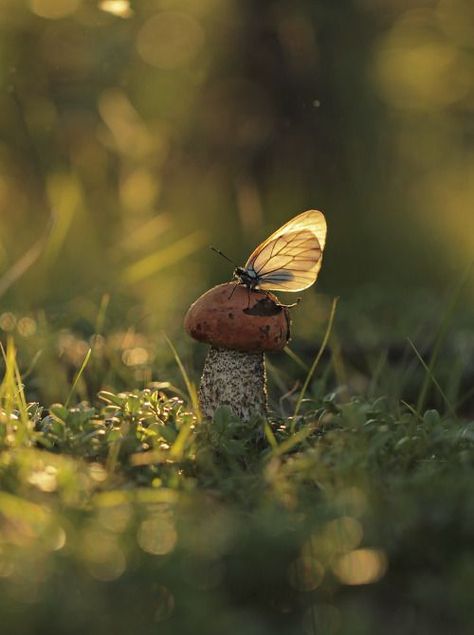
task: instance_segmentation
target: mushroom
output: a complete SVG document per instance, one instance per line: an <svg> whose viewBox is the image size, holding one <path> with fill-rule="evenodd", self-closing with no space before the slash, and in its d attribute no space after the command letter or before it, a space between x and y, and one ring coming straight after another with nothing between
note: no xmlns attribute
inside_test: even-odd
<svg viewBox="0 0 474 635"><path fill-rule="evenodd" d="M264 352L282 350L290 338L290 320L287 308L281 305L272 293L248 289L235 281L215 286L198 298L191 306L186 315L184 325L188 334L195 339L212 345L206 358L199 389L199 398L202 414L211 419L219 406L228 406L241 420L248 421L254 416L267 416L267 391Z"/></svg>

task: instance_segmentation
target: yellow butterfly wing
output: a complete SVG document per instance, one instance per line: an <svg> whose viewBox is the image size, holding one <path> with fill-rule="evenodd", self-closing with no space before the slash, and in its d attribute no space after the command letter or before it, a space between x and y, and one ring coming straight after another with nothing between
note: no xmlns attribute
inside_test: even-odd
<svg viewBox="0 0 474 635"><path fill-rule="evenodd" d="M300 291L312 285L316 279L322 264L322 254L326 239L326 222L322 212L315 210L309 210L298 215L277 230L256 248L249 258L245 266L246 270L253 270L258 278L258 288L264 290L289 291Z"/></svg>

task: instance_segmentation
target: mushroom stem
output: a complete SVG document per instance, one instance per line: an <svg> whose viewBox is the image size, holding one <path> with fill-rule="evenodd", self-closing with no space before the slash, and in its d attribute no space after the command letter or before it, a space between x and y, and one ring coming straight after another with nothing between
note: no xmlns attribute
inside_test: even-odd
<svg viewBox="0 0 474 635"><path fill-rule="evenodd" d="M206 358L200 384L199 397L202 412L205 417L213 418L216 409L220 406L229 406L232 412L244 421L248 421L255 415L267 416L267 399L266 376L263 352L247 352L211 347Z"/></svg>

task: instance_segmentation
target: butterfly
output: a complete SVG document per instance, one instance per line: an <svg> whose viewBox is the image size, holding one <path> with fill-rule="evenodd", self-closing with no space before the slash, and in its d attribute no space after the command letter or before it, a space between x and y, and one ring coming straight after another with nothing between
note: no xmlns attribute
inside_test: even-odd
<svg viewBox="0 0 474 635"><path fill-rule="evenodd" d="M325 245L327 228L325 218L322 212L315 210L309 210L298 215L289 221L273 233L254 250L243 267L236 267L233 274L233 278L251 290L296 292L306 289L316 281L322 262L322 255Z"/></svg>

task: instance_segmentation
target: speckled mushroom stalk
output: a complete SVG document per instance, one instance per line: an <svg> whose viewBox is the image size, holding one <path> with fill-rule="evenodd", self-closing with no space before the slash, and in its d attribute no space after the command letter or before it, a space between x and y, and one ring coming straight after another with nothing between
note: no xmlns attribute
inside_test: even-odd
<svg viewBox="0 0 474 635"><path fill-rule="evenodd" d="M263 352L255 353L215 348L212 345L207 355L201 378L199 393L199 398L202 414L208 418L212 418L217 408L226 405L230 407L234 413L246 422L254 415L266 416L267 412L267 394L265 365Z"/></svg>
<svg viewBox="0 0 474 635"><path fill-rule="evenodd" d="M190 308L185 319L185 329L192 338L211 344L204 366L199 391L199 397L202 414L211 419L219 406L228 406L241 420L248 421L254 416L267 416L267 394L264 352L282 350L289 338L289 315L287 309L279 304L274 296L257 291L250 291L243 286L232 282L220 285L203 294Z"/></svg>

